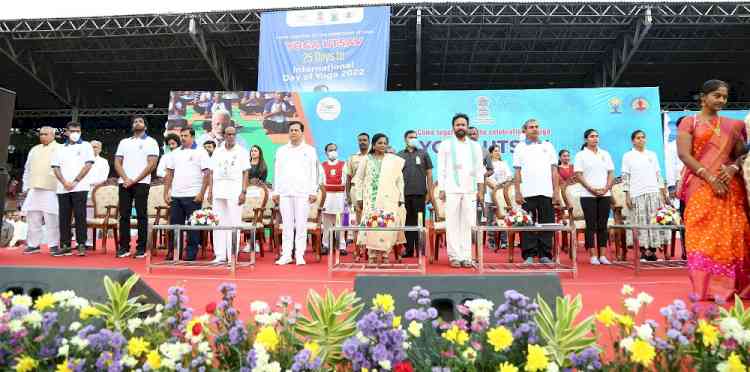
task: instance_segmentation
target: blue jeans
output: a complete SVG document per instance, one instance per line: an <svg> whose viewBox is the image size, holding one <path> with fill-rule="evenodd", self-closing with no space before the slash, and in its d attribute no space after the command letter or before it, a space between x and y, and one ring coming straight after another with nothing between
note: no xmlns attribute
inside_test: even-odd
<svg viewBox="0 0 750 372"><path fill-rule="evenodd" d="M193 212L201 208L200 204L194 201L194 197L172 197L170 208L170 224L179 225L186 224L186 220L191 216ZM200 231L187 231L188 237L187 255L186 260L195 260L200 242Z"/></svg>

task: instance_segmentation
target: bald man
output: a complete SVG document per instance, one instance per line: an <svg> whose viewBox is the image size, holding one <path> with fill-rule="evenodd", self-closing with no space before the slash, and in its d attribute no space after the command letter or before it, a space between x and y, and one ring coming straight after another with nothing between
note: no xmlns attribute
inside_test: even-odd
<svg viewBox="0 0 750 372"><path fill-rule="evenodd" d="M27 247L23 254L33 254L41 252L40 247L43 241L47 243L51 255L57 253L59 242L58 202L56 193L57 187L57 180L53 172L51 163L61 145L55 141L55 129L50 127L44 127L40 129L39 138L40 143L32 148L28 155L23 174L23 190L27 195L21 210L27 215L28 231Z"/></svg>
<svg viewBox="0 0 750 372"><path fill-rule="evenodd" d="M205 142L209 141L213 141L218 148L224 141L223 134L224 129L233 125L230 112L222 109L213 112L211 120L211 129L197 138L196 142L197 146L202 147ZM244 148L247 148L245 141L237 135L235 142ZM239 134L239 128L235 128Z"/></svg>

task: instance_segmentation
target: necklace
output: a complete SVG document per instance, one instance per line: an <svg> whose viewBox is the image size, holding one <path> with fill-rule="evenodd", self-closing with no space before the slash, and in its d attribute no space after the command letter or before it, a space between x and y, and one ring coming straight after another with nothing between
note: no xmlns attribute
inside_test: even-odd
<svg viewBox="0 0 750 372"><path fill-rule="evenodd" d="M715 123L712 123L713 119L708 118L708 124L711 128L713 131L715 135L720 136L720 120L718 116L718 114L715 119Z"/></svg>

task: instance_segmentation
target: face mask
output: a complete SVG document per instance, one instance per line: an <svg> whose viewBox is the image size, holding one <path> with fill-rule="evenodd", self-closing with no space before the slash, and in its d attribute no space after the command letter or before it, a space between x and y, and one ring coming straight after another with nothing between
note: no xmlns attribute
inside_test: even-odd
<svg viewBox="0 0 750 372"><path fill-rule="evenodd" d="M328 152L328 158L331 160L336 160L338 156L338 155L337 151L332 151Z"/></svg>
<svg viewBox="0 0 750 372"><path fill-rule="evenodd" d="M409 147L416 148L418 147L418 139L416 138L411 138L413 139L409 139L407 143Z"/></svg>
<svg viewBox="0 0 750 372"><path fill-rule="evenodd" d="M74 133L69 133L69 140L72 142L77 142L80 138L81 133L77 132L72 132Z"/></svg>

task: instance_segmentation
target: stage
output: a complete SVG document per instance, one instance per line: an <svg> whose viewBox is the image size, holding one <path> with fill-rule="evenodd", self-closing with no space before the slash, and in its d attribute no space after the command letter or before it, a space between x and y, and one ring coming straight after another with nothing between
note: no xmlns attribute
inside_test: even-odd
<svg viewBox="0 0 750 372"><path fill-rule="evenodd" d="M240 268L233 279L228 270L185 269L177 270L166 268L154 269L152 273L147 273L144 259L125 258L121 259L114 258L114 246L110 246L106 255L100 250L90 253L85 257L70 256L66 257L51 257L44 249L42 254L22 255L22 249L0 249L0 265L96 268L129 268L140 275L158 293L165 297L169 286L180 285L186 288L192 307L201 311L209 303L219 298L217 287L224 282L234 282L238 288L238 307L247 317L250 302L258 299L274 304L279 296L291 296L296 302L302 302L310 288L320 292L328 288L338 293L344 290L353 290L355 273L337 273L329 280L325 258L318 264L310 252L306 257L307 265L301 266L292 265L280 266L275 265L273 255L258 256L256 268ZM575 280L570 274L560 274L564 293L570 295L582 294L584 305L584 315L594 313L606 305L612 306L617 312L621 307L620 288L627 283L639 291L645 291L655 298L654 303L646 309L646 318L660 319L659 309L677 298L687 299L690 289L690 283L685 270L662 270L642 272L636 277L632 269L615 266L593 266L588 263L588 256L583 249L578 249L579 273ZM442 250L439 262L428 266L427 275L472 275L476 273L473 269L453 269L448 266L446 253ZM499 255L485 250L485 255L490 257ZM158 259L163 259L162 251Z"/></svg>

